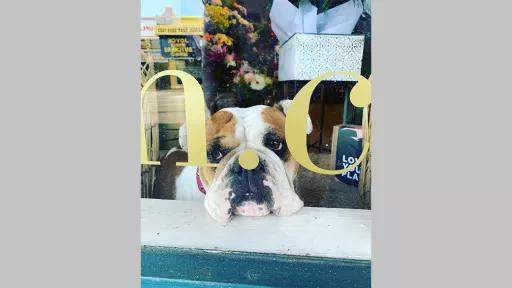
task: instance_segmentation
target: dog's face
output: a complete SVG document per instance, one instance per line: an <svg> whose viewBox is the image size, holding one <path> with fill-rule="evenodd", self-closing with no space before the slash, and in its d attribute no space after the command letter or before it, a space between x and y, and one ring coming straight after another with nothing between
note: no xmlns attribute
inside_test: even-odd
<svg viewBox="0 0 512 288"><path fill-rule="evenodd" d="M293 182L299 167L298 163L292 158L287 146L284 132L286 112L291 101L286 100L273 107L261 105L247 108L225 108L212 115L208 120L206 126L207 155L210 163L219 163L218 168L200 167L199 174L206 189L205 206L209 213L217 220L224 223L228 221L232 213L245 216L262 216L271 213L278 215L290 215L303 207L303 202L295 192ZM242 151L250 149L256 152L260 163L256 168L249 170L243 168L240 164L239 158ZM311 122L308 116L308 135L312 129Z"/></svg>

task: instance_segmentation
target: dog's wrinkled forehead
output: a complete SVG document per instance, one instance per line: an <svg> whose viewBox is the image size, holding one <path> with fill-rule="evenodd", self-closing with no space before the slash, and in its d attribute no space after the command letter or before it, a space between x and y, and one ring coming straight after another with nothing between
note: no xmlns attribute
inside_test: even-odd
<svg viewBox="0 0 512 288"><path fill-rule="evenodd" d="M271 129L279 136L284 137L285 114L277 108L263 105L260 105L247 108L225 108L212 115L207 124L207 141L208 145L212 145L217 141L224 146L233 147L239 146L240 144L244 143L250 146L256 146L260 143L266 132Z"/></svg>

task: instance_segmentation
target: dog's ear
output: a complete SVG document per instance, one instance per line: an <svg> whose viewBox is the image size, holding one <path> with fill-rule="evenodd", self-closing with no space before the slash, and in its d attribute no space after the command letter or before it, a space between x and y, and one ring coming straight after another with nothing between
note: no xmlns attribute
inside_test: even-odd
<svg viewBox="0 0 512 288"><path fill-rule="evenodd" d="M184 151L188 151L187 148L187 133L186 124L182 124L179 129L179 133L178 138L180 146ZM210 112L206 106L205 108L205 118L206 122L207 122L211 115L210 116Z"/></svg>
<svg viewBox="0 0 512 288"><path fill-rule="evenodd" d="M286 115L287 115L289 106L292 104L292 100L285 99L287 100L282 100L274 105L274 107L282 112ZM307 117L306 132L308 135L313 131L313 127L311 119L309 115Z"/></svg>

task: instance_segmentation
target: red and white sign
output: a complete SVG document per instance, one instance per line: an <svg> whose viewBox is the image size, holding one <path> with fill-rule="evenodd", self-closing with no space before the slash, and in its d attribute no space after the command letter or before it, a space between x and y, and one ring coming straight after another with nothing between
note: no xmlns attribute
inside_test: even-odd
<svg viewBox="0 0 512 288"><path fill-rule="evenodd" d="M154 18L142 18L141 21L141 32L140 30L141 37L157 37L155 33L156 21L156 19Z"/></svg>

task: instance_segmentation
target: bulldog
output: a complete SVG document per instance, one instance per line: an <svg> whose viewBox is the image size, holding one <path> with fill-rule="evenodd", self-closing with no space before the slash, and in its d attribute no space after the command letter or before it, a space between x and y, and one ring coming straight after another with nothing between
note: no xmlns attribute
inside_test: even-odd
<svg viewBox="0 0 512 288"><path fill-rule="evenodd" d="M283 100L272 107L263 105L254 106L247 108L225 108L208 117L206 126L207 157L209 162L218 164L216 168L208 167L186 166L175 180L176 200L191 200L204 201L204 205L209 214L216 220L222 223L227 223L233 214L245 216L262 216L272 213L279 216L291 215L302 208L304 204L295 191L294 182L299 165L292 157L287 147L285 136L285 117L292 100ZM240 154L247 149L255 151L259 161L257 166L253 169L248 170L243 168L239 161ZM186 151L186 126L181 126L179 133L179 141L182 148ZM310 134L312 130L311 120L308 115L306 133Z"/></svg>

